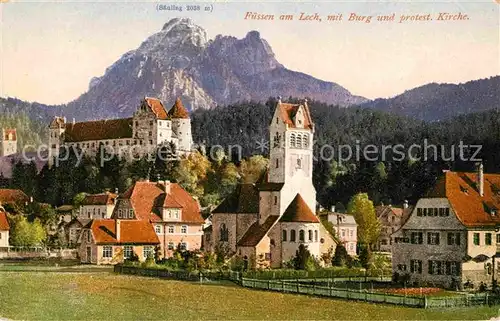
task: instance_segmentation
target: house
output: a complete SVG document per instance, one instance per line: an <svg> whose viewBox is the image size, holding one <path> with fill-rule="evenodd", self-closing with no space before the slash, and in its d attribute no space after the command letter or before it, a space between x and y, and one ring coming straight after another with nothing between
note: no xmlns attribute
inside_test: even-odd
<svg viewBox="0 0 500 321"><path fill-rule="evenodd" d="M313 211L316 209L316 193L312 181L313 151L313 141L314 127L307 102L296 104L282 103L280 98L277 104L270 126L270 144L269 167L256 184L241 184L216 208L212 211L212 232L210 236L210 242L205 238L210 246L208 251L223 250L229 255L235 255L245 260L248 266L254 268L277 267L292 259L301 244L306 246L313 256L320 258L321 254L329 251L335 244L332 238Z"/></svg>
<svg viewBox="0 0 500 321"><path fill-rule="evenodd" d="M55 209L59 217L58 224L66 224L70 222L76 215L75 216L76 211L73 205L61 205Z"/></svg>
<svg viewBox="0 0 500 321"><path fill-rule="evenodd" d="M480 282L490 283L499 276L500 268L497 248L500 244L500 174L484 174L482 164L476 173L446 171L438 180L433 188L422 198L417 203L403 227L395 233L395 240L392 251L393 273L407 276L411 282L437 285L454 288L461 287L466 283L473 284L477 287Z"/></svg>
<svg viewBox="0 0 500 321"><path fill-rule="evenodd" d="M18 189L0 189L0 205L6 206L11 208L15 208L16 206L20 206L27 205L31 200L24 192Z"/></svg>
<svg viewBox="0 0 500 321"><path fill-rule="evenodd" d="M91 220L89 219L82 219L77 217L72 219L69 223L65 224L63 230L63 236L67 243L69 247L73 247L79 244L80 236L81 232L84 228Z"/></svg>
<svg viewBox="0 0 500 321"><path fill-rule="evenodd" d="M85 196L81 203L80 207L78 211L78 219L106 219L111 218L116 202L117 196L119 195L109 192L98 194L89 194Z"/></svg>
<svg viewBox="0 0 500 321"><path fill-rule="evenodd" d="M82 231L80 238L79 256L82 263L103 264L113 264L122 263L125 259L129 258L135 253L141 262L148 257L154 255L155 247L159 245L159 240L151 224L145 220L123 220L101 219L94 219L87 224Z"/></svg>
<svg viewBox="0 0 500 321"><path fill-rule="evenodd" d="M332 207L331 210L323 214L327 216L327 220L332 223L336 234L339 240L344 246L346 249L348 254L352 256L356 256L357 242L357 224L353 215L351 214L335 212L335 207Z"/></svg>
<svg viewBox="0 0 500 321"><path fill-rule="evenodd" d="M376 215L381 225L380 235L376 244L375 245L375 249L381 252L391 252L393 242L393 238L392 236L394 232L398 231L408 218L412 211L413 207L409 206L407 201L405 201L402 207L398 207L390 205L380 205L375 208Z"/></svg>
<svg viewBox="0 0 500 321"><path fill-rule="evenodd" d="M175 145L175 152L179 155L189 154L192 149L192 141L190 117L179 97L168 112L161 101L155 98L144 97L132 118L77 122L67 122L66 117L55 117L49 125L49 140L50 152L52 156L57 156L61 148L73 147L80 148L87 156L96 157L102 145L110 154L122 156L125 160L131 160L133 156L153 152L159 147L171 144Z"/></svg>
<svg viewBox="0 0 500 321"><path fill-rule="evenodd" d="M7 218L7 214L1 207L0 209L0 250L9 248L9 235L10 227Z"/></svg>
<svg viewBox="0 0 500 321"><path fill-rule="evenodd" d="M149 182L151 181L138 181L124 193L118 197L112 218L118 220L141 220L151 223L160 241L161 250L160 257L170 257L176 249L185 250L198 250L202 247L203 226L205 222L202 218L198 201L194 198L178 184L167 181Z"/></svg>
<svg viewBox="0 0 500 321"><path fill-rule="evenodd" d="M17 153L17 133L15 128L2 128L2 135L0 139L0 157L8 156Z"/></svg>

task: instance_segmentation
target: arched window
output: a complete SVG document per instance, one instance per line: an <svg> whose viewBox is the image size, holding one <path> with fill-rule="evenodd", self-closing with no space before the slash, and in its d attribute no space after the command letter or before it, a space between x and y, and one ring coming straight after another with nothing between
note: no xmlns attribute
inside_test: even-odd
<svg viewBox="0 0 500 321"><path fill-rule="evenodd" d="M282 241L287 241L287 230L282 230Z"/></svg>
<svg viewBox="0 0 500 321"><path fill-rule="evenodd" d="M312 242L313 240L313 232L312 230L308 230L308 241Z"/></svg>
<svg viewBox="0 0 500 321"><path fill-rule="evenodd" d="M315 230L314 233L314 241L317 242L318 242L318 233L319 235L318 230Z"/></svg>
<svg viewBox="0 0 500 321"><path fill-rule="evenodd" d="M295 242L296 240L296 232L293 228L290 232L290 242Z"/></svg>
<svg viewBox="0 0 500 321"><path fill-rule="evenodd" d="M303 143L303 147L306 148L309 146L309 139L307 134L304 134L302 139Z"/></svg>
<svg viewBox="0 0 500 321"><path fill-rule="evenodd" d="M302 135L298 134L297 136L296 145L297 148L302 148Z"/></svg>
<svg viewBox="0 0 500 321"><path fill-rule="evenodd" d="M291 147L295 147L296 143L296 136L293 132L290 136L290 145Z"/></svg>
<svg viewBox="0 0 500 321"><path fill-rule="evenodd" d="M229 232L225 224L223 222L220 227L220 241L227 242L228 240Z"/></svg>
<svg viewBox="0 0 500 321"><path fill-rule="evenodd" d="M304 230L300 230L299 233L299 241L304 242L305 240L305 234Z"/></svg>

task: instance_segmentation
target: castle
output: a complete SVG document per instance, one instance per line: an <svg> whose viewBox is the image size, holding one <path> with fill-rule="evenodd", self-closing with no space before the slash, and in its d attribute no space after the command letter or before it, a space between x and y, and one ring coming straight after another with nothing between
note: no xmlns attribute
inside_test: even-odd
<svg viewBox="0 0 500 321"><path fill-rule="evenodd" d="M316 204L316 192L312 182L313 156L313 143L314 127L307 102L299 104L282 103L280 98L277 104L269 129L270 133L270 153L268 169L256 184L240 184L234 193L225 199L212 213L212 225L205 242L208 249L213 250L223 248L227 251L240 257L252 268L279 267L294 257L300 245L304 244L315 257L320 258L322 254L335 248L334 240L315 214Z"/></svg>
<svg viewBox="0 0 500 321"><path fill-rule="evenodd" d="M3 128L2 131L1 141L0 148L0 157L12 155L17 153L17 134L16 129L7 129Z"/></svg>
<svg viewBox="0 0 500 321"><path fill-rule="evenodd" d="M136 155L143 155L154 151L159 147L174 143L177 156L191 153L193 142L191 132L191 124L189 114L178 97L170 110L166 110L161 101L155 98L145 97L131 118L78 122L67 122L65 117L55 117L49 127L49 140L50 152L52 156L57 156L62 146L80 148L89 156L94 157L98 154L101 145L111 154L132 155L129 151Z"/></svg>

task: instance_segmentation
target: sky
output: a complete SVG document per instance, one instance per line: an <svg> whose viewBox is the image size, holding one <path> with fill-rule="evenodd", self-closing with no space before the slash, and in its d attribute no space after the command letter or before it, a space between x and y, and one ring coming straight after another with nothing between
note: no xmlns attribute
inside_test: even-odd
<svg viewBox="0 0 500 321"><path fill-rule="evenodd" d="M205 29L210 40L219 34L243 38L250 30L256 30L268 41L280 63L290 69L306 73L323 80L336 82L353 93L370 99L392 97L405 91L431 82L446 83L459 83L500 74L500 4L494 0L444 1L397 1L301 2L228 2L220 1L199 3L200 7L210 6L211 11L186 11L186 5L195 3L176 3L183 8L182 12L159 10L157 4L174 5L175 1L161 2L115 1L31 2L11 0L0 5L0 95L49 104L67 103L87 91L90 78L103 75L106 68L128 51L136 48L149 36L159 31L166 22L175 17L187 17ZM468 15L468 20L452 21L417 21L398 23L401 15L430 14L435 18L441 13L460 13ZM247 12L276 15L274 21L252 20L244 19ZM371 23L347 21L351 13L372 16ZM301 13L311 14L318 13L323 21L298 21ZM394 13L396 22L377 22L376 15L390 15ZM343 14L343 21L327 21L327 15ZM285 14L294 14L294 21L279 21L278 16Z"/></svg>

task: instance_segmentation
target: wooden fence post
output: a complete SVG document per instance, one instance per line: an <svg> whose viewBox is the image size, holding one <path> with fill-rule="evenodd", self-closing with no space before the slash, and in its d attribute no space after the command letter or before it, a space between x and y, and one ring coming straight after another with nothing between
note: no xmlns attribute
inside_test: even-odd
<svg viewBox="0 0 500 321"><path fill-rule="evenodd" d="M424 308L427 309L428 307L428 303L427 296L424 296Z"/></svg>

